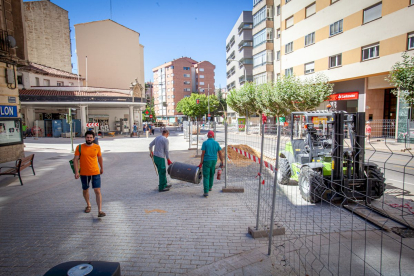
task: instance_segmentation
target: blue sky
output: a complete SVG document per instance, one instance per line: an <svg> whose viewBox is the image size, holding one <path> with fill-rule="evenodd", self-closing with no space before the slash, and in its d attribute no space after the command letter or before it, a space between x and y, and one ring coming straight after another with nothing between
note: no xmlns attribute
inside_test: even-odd
<svg viewBox="0 0 414 276"><path fill-rule="evenodd" d="M216 66L215 77L215 87L226 87L226 59L225 40L243 10L252 10L252 0L149 0L112 0L112 20L140 33L140 43L144 45L145 81L153 80L152 68L182 56L188 56L198 61L207 60L211 62ZM110 7L110 0L50 0L69 12L70 25L71 31L73 72L77 73L77 58L75 52L76 43L74 25L80 23L107 19L111 18Z"/></svg>

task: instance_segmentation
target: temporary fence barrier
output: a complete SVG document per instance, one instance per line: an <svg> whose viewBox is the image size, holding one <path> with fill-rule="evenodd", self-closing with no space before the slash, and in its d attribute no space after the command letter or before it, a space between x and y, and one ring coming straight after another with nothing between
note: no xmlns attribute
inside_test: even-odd
<svg viewBox="0 0 414 276"><path fill-rule="evenodd" d="M373 146L365 135L365 113L349 116L343 113L327 114L314 114L297 114L282 125L261 125L260 130L251 125L249 135L233 127L225 127L225 139L228 145L227 150L226 185L243 187L245 192L239 197L256 216L256 229L273 233L272 228L276 223L285 227L285 235L269 236L269 254L273 254L285 269L285 275L408 275L412 273L414 254L414 203L411 199L414 192L414 155L408 150L402 151L404 144L389 143L387 139ZM392 136L387 127L386 135Z"/></svg>

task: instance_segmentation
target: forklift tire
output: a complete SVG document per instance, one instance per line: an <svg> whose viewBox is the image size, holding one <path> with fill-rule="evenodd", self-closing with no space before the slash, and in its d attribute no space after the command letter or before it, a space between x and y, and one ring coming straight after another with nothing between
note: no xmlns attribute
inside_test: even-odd
<svg viewBox="0 0 414 276"><path fill-rule="evenodd" d="M321 173L313 170L308 166L303 166L300 171L298 184L300 192L304 200L311 203L315 203L320 202L325 191L327 189L324 183L323 177L322 177Z"/></svg>
<svg viewBox="0 0 414 276"><path fill-rule="evenodd" d="M383 174L380 169L376 166L369 166L365 167L365 172L367 176L367 177L372 179L372 187L371 198L374 199L378 199L383 196L385 189L386 184L385 183L385 179Z"/></svg>
<svg viewBox="0 0 414 276"><path fill-rule="evenodd" d="M279 168L277 172L277 177L278 177L277 181L279 185L287 185L289 182L291 175L291 170L289 162L286 158L279 157Z"/></svg>

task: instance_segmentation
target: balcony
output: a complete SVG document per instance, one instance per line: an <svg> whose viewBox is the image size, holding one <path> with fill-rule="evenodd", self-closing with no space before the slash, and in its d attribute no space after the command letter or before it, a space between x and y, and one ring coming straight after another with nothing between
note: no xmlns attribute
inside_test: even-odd
<svg viewBox="0 0 414 276"><path fill-rule="evenodd" d="M239 51L243 49L245 47L253 47L253 41L251 40L245 40L241 41L238 45L238 47Z"/></svg>
<svg viewBox="0 0 414 276"><path fill-rule="evenodd" d="M240 77L239 78L239 83L242 84L245 82L245 77L244 75ZM252 82L253 80L253 76L249 75L251 76L247 75L246 78L248 82Z"/></svg>
<svg viewBox="0 0 414 276"><path fill-rule="evenodd" d="M251 30L253 27L253 23L249 22L251 23L242 22L238 28L238 32L239 34L244 30Z"/></svg>

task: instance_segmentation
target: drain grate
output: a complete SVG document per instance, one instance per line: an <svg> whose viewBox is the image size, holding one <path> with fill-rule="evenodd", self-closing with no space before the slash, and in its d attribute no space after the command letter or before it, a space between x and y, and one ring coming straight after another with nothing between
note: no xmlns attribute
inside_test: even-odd
<svg viewBox="0 0 414 276"><path fill-rule="evenodd" d="M394 233L402 237L403 238L414 238L414 230L405 228L401 228L393 227L395 228L391 228Z"/></svg>

